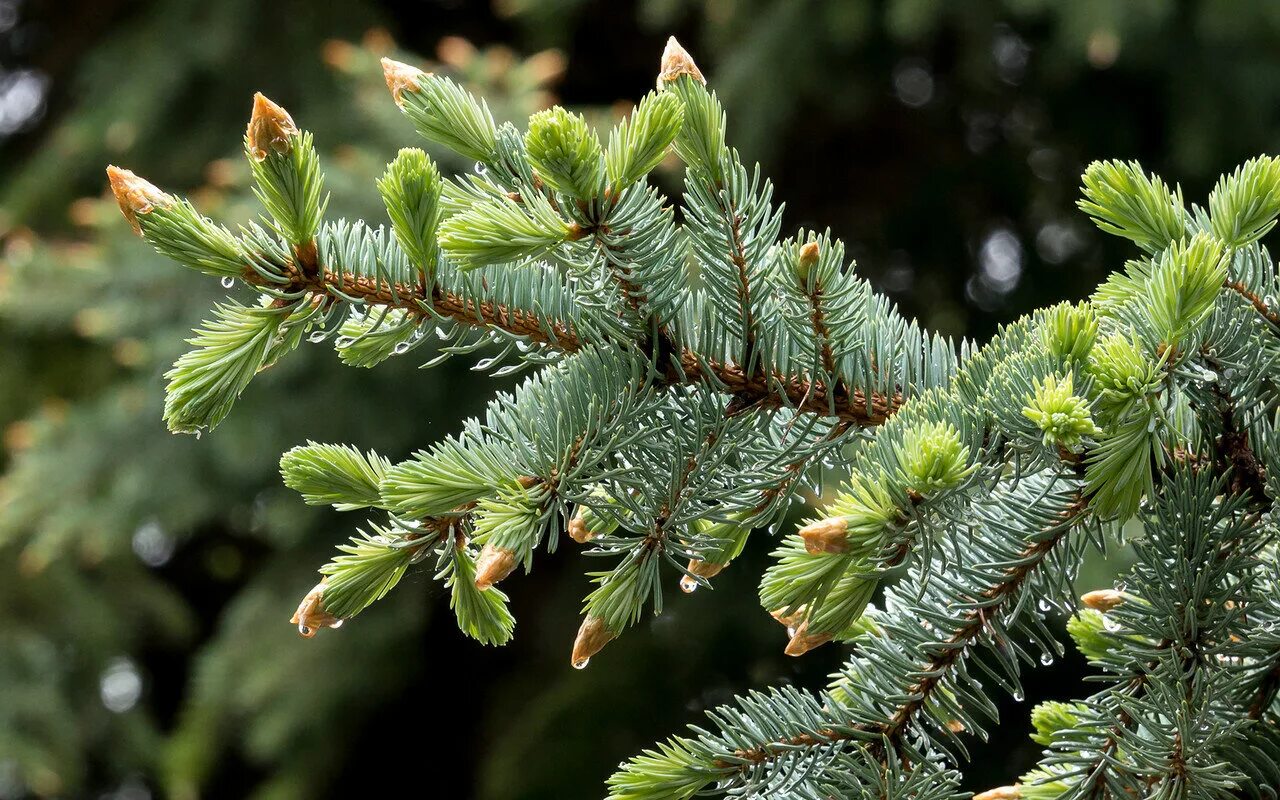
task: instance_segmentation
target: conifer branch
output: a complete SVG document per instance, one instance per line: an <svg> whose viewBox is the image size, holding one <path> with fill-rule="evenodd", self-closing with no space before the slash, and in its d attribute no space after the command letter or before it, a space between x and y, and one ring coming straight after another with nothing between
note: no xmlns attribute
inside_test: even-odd
<svg viewBox="0 0 1280 800"><path fill-rule="evenodd" d="M463 325L497 329L544 344L564 353L576 353L584 345L571 327L554 322L548 330L541 320L526 312L467 298L438 289L425 296L420 286L380 283L375 279L354 276L327 268L320 269L313 278L305 275L291 263L279 265L288 282L282 287L249 267L240 276L250 285L279 289L288 294L303 292L332 301L331 288L374 307L397 308L420 318L445 317ZM868 393L839 381L832 387L820 379L792 378L777 374L748 376L739 365L713 360L686 348L677 355L679 370L666 369L660 377L669 384L708 382L720 392L737 397L747 407L767 409L788 408L821 415L830 413L841 421L867 427L882 424L904 402L901 394ZM643 302L638 288L627 286L628 296Z"/></svg>
<svg viewBox="0 0 1280 800"><path fill-rule="evenodd" d="M843 731L830 728L735 752L734 757L740 760L736 768L745 769L745 763L757 765L779 754L789 755L798 747L815 747L841 741L866 741L868 749L883 758L888 756L913 724L916 716L928 703L932 695L941 688L949 670L955 666L968 646L987 629L989 620L1006 612L1008 603L1017 602L1017 594L1031 573L1040 567L1049 554L1071 531L1074 523L1084 518L1088 503L1079 492L1070 507L1061 513L1059 525L1040 533L1046 537L1033 540L1004 571L1001 579L984 589L980 600L965 612L961 625L947 640L938 643L939 654L920 666L918 674L923 676L903 693L910 699L900 705L883 724L873 725L865 724L854 725ZM718 768L734 767L733 761L717 761Z"/></svg>
<svg viewBox="0 0 1280 800"><path fill-rule="evenodd" d="M1051 749L1034 774L984 797L1128 796L1176 788L1202 794L1280 774L1280 744L1271 747L1269 714L1280 679L1273 639L1255 621L1277 619L1272 464L1280 452L1280 397L1272 377L1280 356L1277 268L1260 242L1280 217L1280 159L1255 158L1220 180L1203 209L1135 162L1096 162L1085 172L1081 207L1102 230L1129 239L1141 251L1085 302L1044 309L1005 327L982 348L923 332L855 275L838 238L803 230L784 240L771 186L727 145L725 110L691 57L673 39L663 56L657 88L603 141L585 117L558 107L534 114L525 132L495 122L485 103L452 80L385 60L391 96L422 135L476 162L475 172L446 179L422 150L402 149L378 183L391 227L324 220L323 178L311 137L280 107L258 95L244 144L265 216L235 234L124 169L107 171L125 219L159 251L194 270L253 288L256 305L222 304L172 370L165 417L176 431L213 428L256 374L302 343L331 339L346 363L367 367L436 338L439 360L491 343L501 350L478 366L535 372L452 435L398 463L349 447L309 443L284 455L281 472L307 503L386 513L342 546L293 617L303 635L340 625L391 590L411 566L432 559L463 631L485 645L507 642L516 622L496 584L558 543L566 516L569 536L617 562L597 573L571 659L579 667L661 600L660 567L672 565L689 592L736 558L753 528L771 526L819 464L847 478L831 502L779 545L759 587L763 608L788 627L791 656L833 641L853 643L853 655L823 694L789 688L748 695L710 713L714 724L634 758L609 780L618 800L663 800L712 793L809 798L874 794L889 800L950 800L964 731L980 734L996 707L970 670L980 669L1016 695L1031 644L1049 661L1059 650L1043 612L1072 606L1071 583L1086 548L1135 515L1144 523L1128 588L1093 591L1067 626L1081 651L1113 678L1097 696L1033 712L1037 738ZM671 148L686 166L680 220L645 177ZM1239 735L1268 757L1255 768L1231 750ZM885 584L884 610L868 601Z"/></svg>

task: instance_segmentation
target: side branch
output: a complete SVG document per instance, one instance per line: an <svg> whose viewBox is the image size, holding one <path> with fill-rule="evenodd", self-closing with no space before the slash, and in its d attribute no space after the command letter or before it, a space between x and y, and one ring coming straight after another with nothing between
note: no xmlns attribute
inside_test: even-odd
<svg viewBox="0 0 1280 800"><path fill-rule="evenodd" d="M1275 326L1280 327L1280 314L1270 308L1265 301L1249 290L1244 282L1229 280L1224 283L1224 287L1236 292L1254 307L1257 312Z"/></svg>
<svg viewBox="0 0 1280 800"><path fill-rule="evenodd" d="M291 282L283 287L272 284L252 268L244 270L243 279L253 285L330 297L329 288L372 305L401 309L414 316L427 317L433 312L463 325L503 330L569 354L581 350L584 344L572 327L558 322L548 327L531 313L490 302L480 302L435 288L425 293L422 287L400 283L393 284L366 277L357 277L325 269L310 277L291 264L285 271ZM837 382L833 387L822 381L775 375L772 380L762 375L748 376L740 365L712 361L687 348L679 353L680 371L666 371L661 378L670 384L699 382L713 378L724 393L736 396L743 407L775 408L789 406L808 413L836 417L841 421L865 427L880 425L904 403L901 394L866 393Z"/></svg>
<svg viewBox="0 0 1280 800"><path fill-rule="evenodd" d="M923 676L904 693L913 698L901 705L887 722L873 726L865 723L840 730L827 729L734 752L735 761L721 760L717 767L745 769L747 765L758 764L778 755L793 751L796 747L821 746L836 741L863 740L870 734L882 737L866 746L878 752L885 742L894 743L905 735L916 716L940 687L946 675L959 660L966 646L976 640L988 626L988 620L1017 598L1017 593L1031 574L1066 536L1087 510L1087 501L1082 494L1062 513L1062 520L1044 539L1028 544L1014 564L1005 570L1002 579L985 589L979 602L966 613L964 623L945 643L948 647L920 668L919 674Z"/></svg>

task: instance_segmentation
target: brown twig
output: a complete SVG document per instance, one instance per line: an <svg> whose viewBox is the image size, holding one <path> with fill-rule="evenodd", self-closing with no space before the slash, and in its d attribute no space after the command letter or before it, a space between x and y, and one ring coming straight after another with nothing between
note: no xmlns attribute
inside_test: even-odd
<svg viewBox="0 0 1280 800"><path fill-rule="evenodd" d="M1224 282L1224 287L1232 290L1239 294L1247 301L1265 318L1274 325L1280 326L1280 314L1270 308L1265 301L1249 290L1242 281L1228 280Z"/></svg>
<svg viewBox="0 0 1280 800"><path fill-rule="evenodd" d="M480 302L435 288L425 297L421 286L388 283L324 269L311 278L291 265L284 272L290 283L284 286L272 284L255 271L247 268L242 276L247 283L291 292L306 291L321 296L329 296L329 286L371 305L400 309L413 316L428 317L427 308L462 325L504 330L569 354L581 350L584 344L570 324L558 322L547 325L531 313L492 302ZM873 393L871 397L838 381L832 387L822 381L779 375L770 378L760 374L747 376L740 365L710 360L685 347L678 352L679 371L661 363L664 381L671 384L713 381L719 390L762 408L789 406L805 412L834 417L864 427L882 424L904 401L900 394ZM669 340L661 344L674 351L674 346Z"/></svg>

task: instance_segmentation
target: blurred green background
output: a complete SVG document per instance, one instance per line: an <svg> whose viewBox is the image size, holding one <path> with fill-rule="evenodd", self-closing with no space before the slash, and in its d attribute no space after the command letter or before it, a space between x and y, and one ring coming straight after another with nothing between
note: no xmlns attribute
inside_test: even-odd
<svg viewBox="0 0 1280 800"><path fill-rule="evenodd" d="M382 219L372 181L400 146L420 143L389 100L376 62L383 54L450 72L487 97L497 116L516 119L558 101L607 122L652 86L665 36L674 32L693 53L728 107L731 140L775 180L787 226L829 226L846 241L863 274L932 328L984 339L1000 323L1052 300L1082 297L1127 255L1073 210L1080 170L1093 158L1138 158L1200 198L1220 171L1274 147L1280 130L1280 5L1266 0L995 1L941 4L930 0L654 0L650 2L321 0L0 0L0 739L0 797L350 797L394 790L460 798L596 798L616 764L737 692L789 681L815 688L842 659L838 647L787 660L782 632L758 607L754 587L769 544L762 535L709 592L669 596L667 612L612 645L582 673L568 667L588 563L569 548L508 583L519 622L512 646L488 650L458 634L437 586L420 574L352 623L303 642L286 620L353 520L301 504L274 472L280 452L307 439L348 442L398 458L455 430L506 382L471 374L459 360L429 373L400 358L367 372L341 367L332 352L312 346L255 381L226 423L204 440L167 435L161 420L162 374L221 290L217 282L177 270L133 237L104 193L107 162L131 168L230 224L255 217L238 148L254 90L268 94L317 135L333 197L330 213ZM1006 699L993 742L975 745L966 785L977 790L1008 781L1035 761L1024 705ZM1027 678L1032 700L1078 694L1084 664L1074 655ZM1107 582L1116 560L1087 569L1085 589ZM434 153L448 171L469 168L444 152Z"/></svg>

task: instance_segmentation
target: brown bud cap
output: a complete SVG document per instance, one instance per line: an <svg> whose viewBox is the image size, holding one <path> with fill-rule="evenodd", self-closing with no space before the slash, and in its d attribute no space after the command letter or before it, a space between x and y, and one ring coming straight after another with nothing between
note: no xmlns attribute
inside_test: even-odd
<svg viewBox="0 0 1280 800"><path fill-rule="evenodd" d="M770 612L770 615L778 622L789 629L794 628L803 621L805 613L805 608L803 606L787 614L786 609L776 609Z"/></svg>
<svg viewBox="0 0 1280 800"><path fill-rule="evenodd" d="M1003 786L983 792L974 796L971 800L1018 800L1022 796L1018 786Z"/></svg>
<svg viewBox="0 0 1280 800"><path fill-rule="evenodd" d="M597 653L607 644L615 638L616 634L608 629L603 618L596 616L587 616L582 622L574 642L571 658L571 664L576 669L582 669L586 667L591 657Z"/></svg>
<svg viewBox="0 0 1280 800"><path fill-rule="evenodd" d="M1087 593L1081 597L1081 602L1088 608L1104 613L1109 612L1126 601L1127 597L1124 593L1114 590L1095 590Z"/></svg>
<svg viewBox="0 0 1280 800"><path fill-rule="evenodd" d="M141 227L138 221L138 215L148 214L157 207L164 207L172 204L174 199L149 182L139 177L131 171L113 166L107 166L107 173L111 187L123 215L137 234L141 235Z"/></svg>
<svg viewBox="0 0 1280 800"><path fill-rule="evenodd" d="M815 648L827 643L833 638L833 634L828 633L818 634L811 634L807 633L808 622L804 621L796 628L784 650L785 654L793 657L802 655Z"/></svg>
<svg viewBox="0 0 1280 800"><path fill-rule="evenodd" d="M414 92L419 91L421 87L419 81L426 73L410 65L387 58L382 58L381 61L387 85L397 105L403 107L403 93L407 91Z"/></svg>
<svg viewBox="0 0 1280 800"><path fill-rule="evenodd" d="M809 242L802 246L799 252L796 269L797 273L797 277L802 287L806 286L812 269L818 262L820 254L819 246L817 242Z"/></svg>
<svg viewBox="0 0 1280 800"><path fill-rule="evenodd" d="M568 532L571 538L580 544L585 544L595 537L595 532L588 530L585 519L579 514L575 514L571 519L568 525Z"/></svg>
<svg viewBox="0 0 1280 800"><path fill-rule="evenodd" d="M799 534L803 539L806 550L810 555L833 554L841 554L848 550L847 530L848 524L847 519L843 517L833 517L808 524L800 529Z"/></svg>
<svg viewBox="0 0 1280 800"><path fill-rule="evenodd" d="M483 548L477 563L477 569L475 581L476 587L482 591L487 590L500 581L510 575L517 565L516 553L509 549L496 547L491 544L486 544Z"/></svg>
<svg viewBox="0 0 1280 800"><path fill-rule="evenodd" d="M959 734L967 731L964 725L959 719L951 719L946 724L947 729L953 733Z"/></svg>
<svg viewBox="0 0 1280 800"><path fill-rule="evenodd" d="M323 594L327 585L327 578L324 578L308 592L289 621L298 627L299 634L305 638L312 638L321 627L339 628L344 621L324 610L323 603Z"/></svg>
<svg viewBox="0 0 1280 800"><path fill-rule="evenodd" d="M246 143L250 156L258 161L265 160L271 152L286 156L292 148L291 138L299 134L299 130L291 117L283 108L260 93L255 93L251 118L246 129Z"/></svg>
<svg viewBox="0 0 1280 800"><path fill-rule="evenodd" d="M689 75L705 85L706 80L689 54L679 43L673 35L668 40L662 58L657 84L659 91L663 88L665 84L675 81L682 75Z"/></svg>
<svg viewBox="0 0 1280 800"><path fill-rule="evenodd" d="M690 574L709 579L718 575L727 566L727 563L714 563L691 558L688 563L687 570Z"/></svg>

